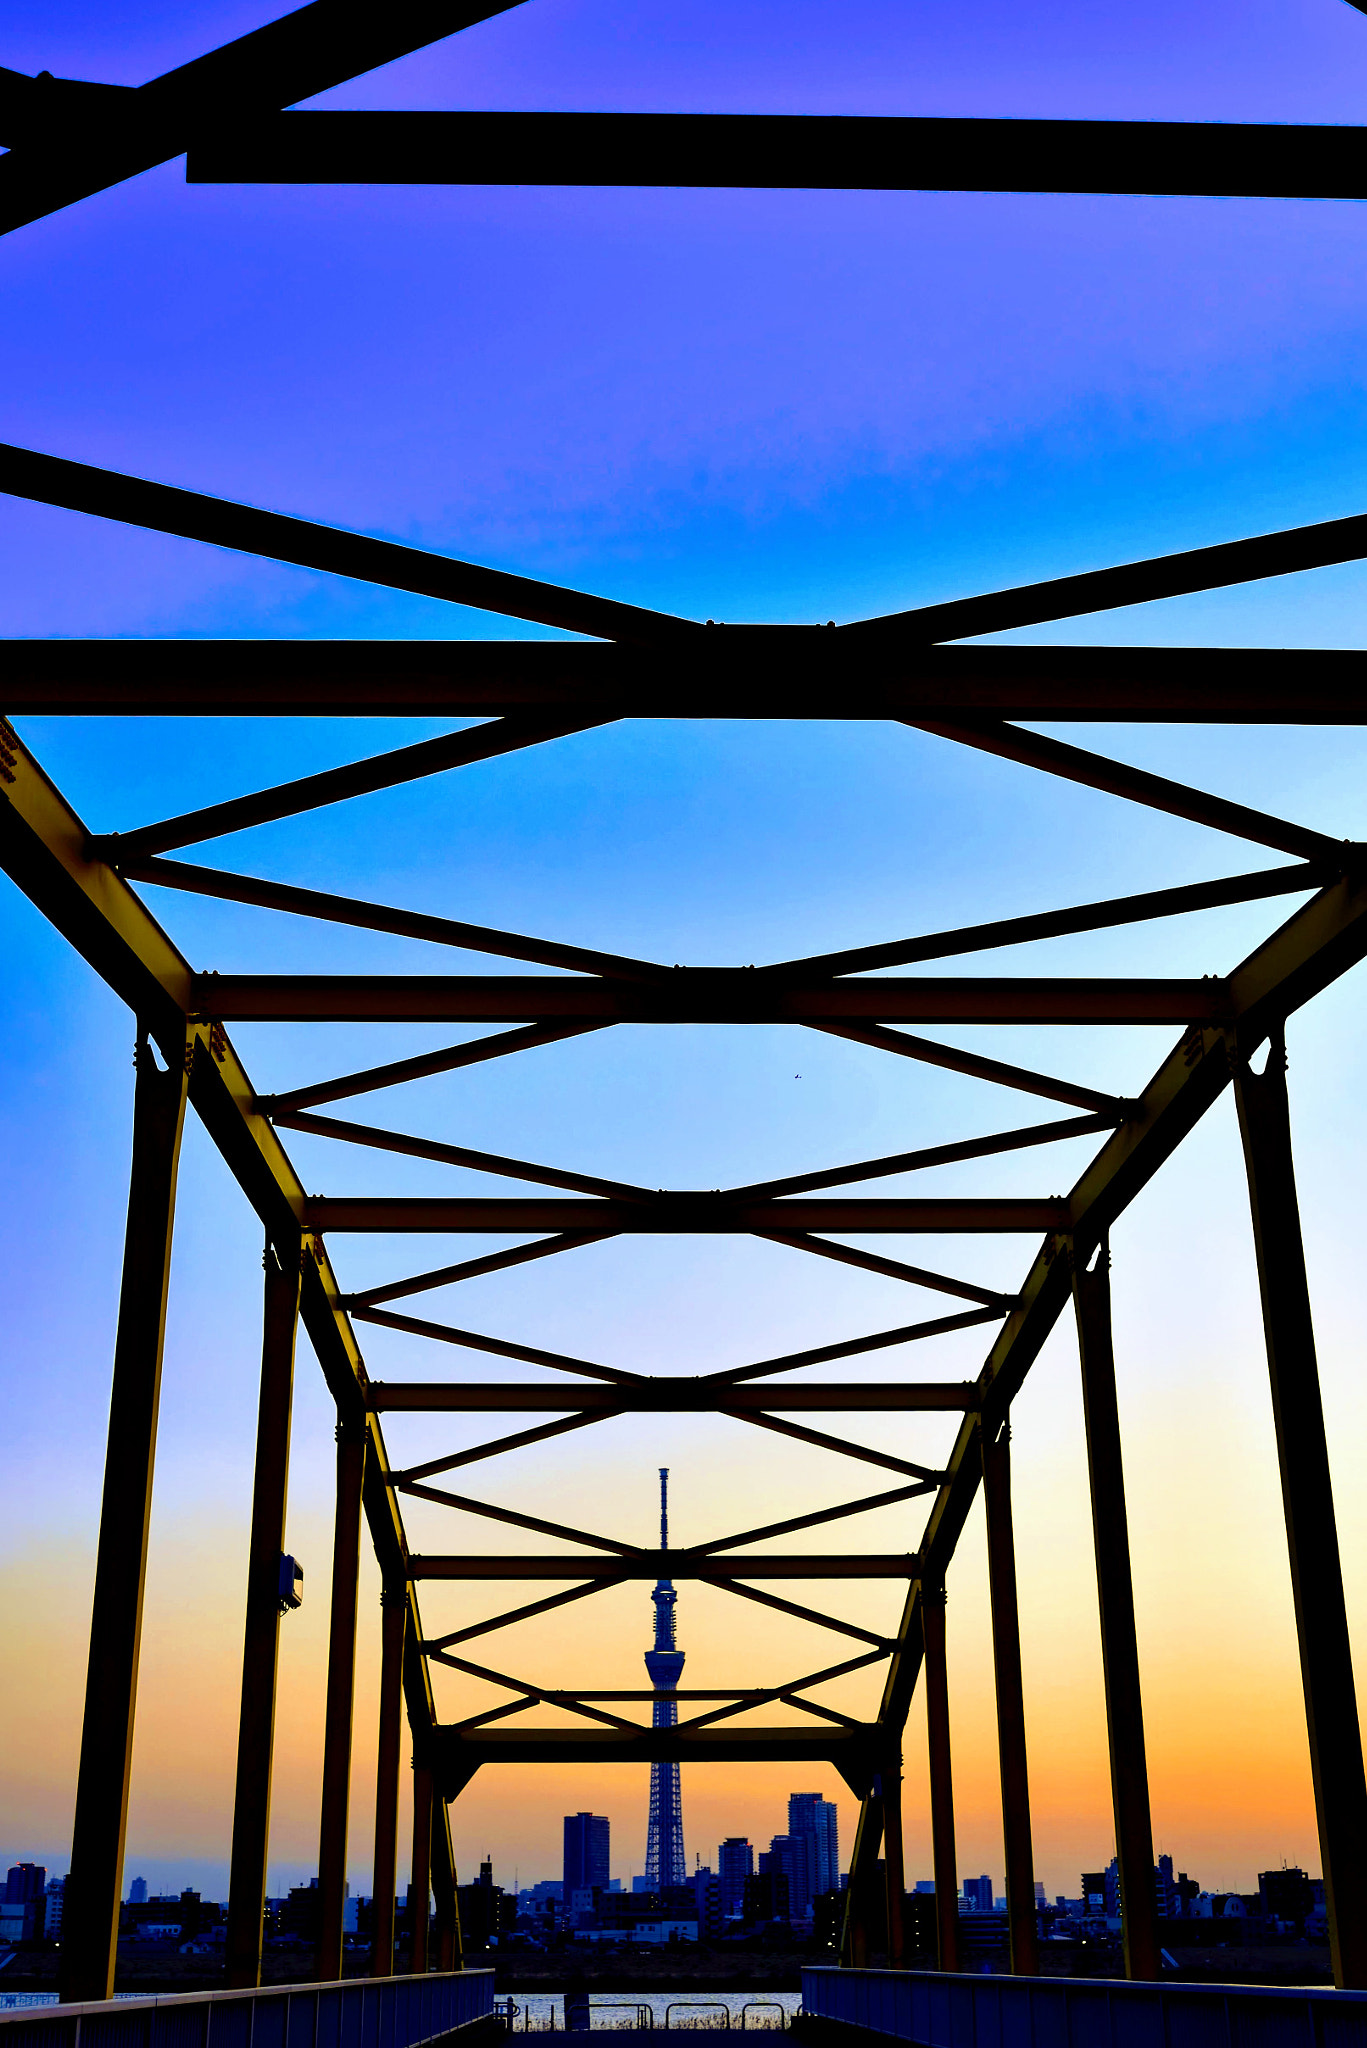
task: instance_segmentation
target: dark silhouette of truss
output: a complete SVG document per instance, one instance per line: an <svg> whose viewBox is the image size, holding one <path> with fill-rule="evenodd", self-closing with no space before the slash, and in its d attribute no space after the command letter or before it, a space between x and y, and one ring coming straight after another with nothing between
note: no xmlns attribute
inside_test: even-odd
<svg viewBox="0 0 1367 2048"><path fill-rule="evenodd" d="M1109 1308L1104 1279L1109 1227L1232 1083L1241 1104L1261 1249L1273 1218L1300 1256L1289 1151L1277 1151L1278 1083L1255 1076L1249 1059L1367 950L1366 849L1030 730L1030 721L1361 724L1367 718L1367 660L1357 651L1006 647L963 644L980 635L1367 557L1367 514L834 627L714 626L19 448L0 447L0 491L592 637L592 643L11 642L0 649L0 706L27 715L445 715L487 722L325 773L282 782L226 803L93 837L8 721L0 722L0 863L135 1013L140 1043L133 1214L155 1215L160 1198L167 1240L180 1115L193 1106L265 1227L269 1256L261 1445L254 1533L269 1566L271 1360L293 1350L292 1298L335 1399L339 1421L339 1527L363 1509L386 1585L378 1866L393 1894L393 1811L386 1822L401 1682L422 1783L434 1792L413 1869L431 1867L443 1939L454 1940L454 1867L445 1804L487 1763L647 1760L677 1786L680 1762L758 1758L831 1762L863 1802L851 1873L847 1955L867 1944L869 1885L885 1840L889 1870L900 1860L900 1735L924 1663L935 1787L948 1793L947 1727L940 1706L944 1574L979 1486L986 1483L1017 1968L1029 1968L1019 1886L1030 1874L1023 1735L1010 1751L1014 1618L1004 1431L1013 1398L1061 1313L1075 1300L1083 1342L1123 1883L1144 1872L1146 1797L1117 1432L1107 1467ZM1219 879L756 967L678 968L167 858L226 833L634 717L890 719L1248 842L1265 864ZM395 3L381 10L322 0L136 90L0 73L0 232L12 229L186 152L190 179L795 185L1363 196L1363 130L1085 122L285 111L310 96L502 9ZM785 1023L1000 1084L1039 1101L1035 1122L752 1186L710 1191L647 1189L317 1112L371 1091L633 1022ZM673 1408L716 1414L895 1474L897 1484L769 1526L670 1553L671 1571L810 1623L858 1648L800 1675L668 1701L670 1721L645 1720L647 1692L548 1689L457 1655L458 1647L522 1619L657 1571L658 1553L434 1485L462 1467L614 1416ZM743 1233L938 1291L954 1304L943 1315L680 1383L411 1315L388 1305L482 1274L635 1232ZM1340 1982L1367 1983L1367 1810L1306 1300L1264 1261L1264 1295L1336 1966ZM167 1245L129 1224L88 1710L64 1948L64 1992L106 1996L112 1970L108 1888L125 1806L142 1565L117 1549L119 1516L145 1527L153 1444L118 1403L128 1359L156 1357ZM144 906L138 884L464 949L511 962L506 975L197 974ZM1217 979L1022 978L958 973L956 963L1032 939L1148 923L1194 910L1266 900L1268 937ZM916 1035L915 1026L1148 1023L1170 1027L1173 1049L1125 1097ZM237 1057L227 1027L240 1019L428 1021L433 1050L281 1092L259 1092ZM304 1193L280 1133L303 1132L500 1176L536 1195L433 1200L312 1196ZM1094 1135L1097 1153L1067 1196L939 1201L877 1192L883 1177ZM260 1957L260 1805L274 1699L273 1635L252 1635L250 1592L233 1895L245 1928L253 1910ZM365 1372L356 1325L370 1323L411 1340L521 1362L556 1379L488 1385L374 1383ZM1035 1240L1019 1288L1009 1295L867 1249L877 1233L1021 1233ZM785 1380L793 1371L984 1326L988 1355L974 1381ZM426 1270L416 1246L376 1288L348 1291L329 1250L346 1231L453 1231L531 1241ZM408 1495L575 1547L551 1556L409 1553L400 1505ZM847 1551L813 1557L753 1546L919 1496L932 1498L920 1549L888 1557ZM959 1432L946 1465L917 1464L793 1420L804 1413L954 1412ZM409 1469L393 1469L380 1417L386 1410L512 1413L543 1419ZM322 1850L324 1913L341 1908L335 1830L351 1736L345 1594L334 1591ZM571 1581L560 1589L443 1636L427 1636L416 1584L424 1578ZM889 1635L766 1591L759 1581L894 1577L906 1583L902 1617ZM429 1667L439 1664L488 1681L510 1702L451 1725L436 1718ZM821 1684L877 1664L886 1669L876 1718L865 1724L808 1697ZM1130 1968L1155 1967L1139 1890L1127 1905ZM533 1705L564 1708L579 1727L508 1727ZM952 1819L936 1808L937 1878L952 1872ZM774 1702L806 1718L779 1727L743 1718ZM486 1025L486 1036L442 1046L437 1026ZM252 1970L250 1927L229 1948L241 1982ZM900 1887L887 1893L889 1951L897 1959Z"/></svg>

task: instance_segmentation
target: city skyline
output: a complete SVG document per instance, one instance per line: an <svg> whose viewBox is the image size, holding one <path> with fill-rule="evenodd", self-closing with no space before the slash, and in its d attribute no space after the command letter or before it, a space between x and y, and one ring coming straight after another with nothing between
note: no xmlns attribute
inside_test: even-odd
<svg viewBox="0 0 1367 2048"><path fill-rule="evenodd" d="M149 1896L175 1897L184 1889L198 1890L205 1898L227 1896L227 1862L155 1855L140 1858L129 1852L120 1896L129 1899L132 1885L141 1878ZM558 1845L533 1866L504 1854L497 1839L485 1842L457 1864L461 1883L473 1882L482 1861L492 1860L496 1881L510 1891L558 1877L564 1861L564 1830L570 1816L556 1815L554 1824ZM1319 1866L1313 1850L1298 1858L1280 1850L1255 1857L1250 1868L1230 1873L1223 1865L1212 1874L1202 1869L1202 1890L1214 1894L1246 1895L1256 1890L1259 1872L1279 1868L1302 1868L1314 1874ZM1070 1870L1036 1871L1048 1899L1072 1895L1079 1873L1090 1865L1103 1868L1115 1858L1113 1842L1104 1856L1095 1844L1092 1855ZM781 1829L792 1798L803 1796L790 1793L775 1801L755 1830L731 1832L730 1839L746 1842L756 1856ZM316 1865L273 1858L268 1870L268 1895L279 1898L316 1876ZM45 1866L49 1878L65 1876L66 1859L27 1853L21 1857L0 1846L0 1866L25 1861ZM644 1877L644 1856L624 1865L614 1849L610 1859L609 1878L629 1892L633 1878ZM915 1865L909 1833L905 1873L906 1890L930 1886L927 1829L924 1868ZM357 1864L348 1880L352 1897L370 1896L369 1871ZM1186 1850L1179 1852L1156 1840L1155 1858L1194 1865L1200 1860ZM838 1788L832 1788L829 1804L857 1816L857 1805ZM977 1879L979 1864L960 1857L959 1887ZM729 1839L721 1834L707 1851L694 1852L705 1865ZM612 1842L617 1843L619 1823L608 1813ZM586 1808L579 1817L596 1818ZM1002 1880L992 1878L999 1893Z"/></svg>

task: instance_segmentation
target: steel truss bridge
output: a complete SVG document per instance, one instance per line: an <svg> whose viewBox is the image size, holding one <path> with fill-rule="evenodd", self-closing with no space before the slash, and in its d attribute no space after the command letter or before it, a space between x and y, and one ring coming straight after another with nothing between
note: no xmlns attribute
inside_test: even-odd
<svg viewBox="0 0 1367 2048"><path fill-rule="evenodd" d="M403 1710L415 1749L413 1885L437 1898L435 1954L417 1926L413 1968L449 1967L460 1951L448 1806L481 1766L514 1761L822 1760L860 1797L844 1955L865 1960L882 1849L890 1962L902 1961L901 1744L913 1688L925 1682L941 1968L956 1967L955 1860L944 1632L944 1577L980 1486L986 1507L1012 1968L1037 1963L1008 1450L1010 1406L1049 1333L1072 1304L1079 1335L1127 1971L1156 1975L1152 1842L1110 1320L1108 1231L1226 1088L1235 1091L1247 1165L1336 1981L1367 1986L1367 1799L1289 1132L1284 1023L1367 952L1366 849L1039 734L1020 721L1356 724L1367 718L1367 664L1361 652L963 645L976 636L1367 557L1364 515L837 626L713 626L15 447L1 447L0 490L19 497L587 635L576 643L11 642L3 647L0 702L9 716L442 716L483 724L106 837L91 836L8 720L0 724L0 863L135 1015L138 1041L130 1195L62 1971L66 1999L105 1999L112 1988L177 1163L187 1106L202 1122L266 1232L264 1334L231 1875L228 1981L259 1981L292 1372L300 1320L337 1404L337 1488L320 1841L320 1981L340 1977L361 1524L384 1575L373 1970L391 1973ZM1280 862L1240 875L755 968L676 968L171 859L206 840L627 718L886 719L1231 835ZM1155 123L285 111L297 102L504 10L406 0L375 10L317 1L138 89L0 73L0 225L7 232L184 153L191 181L641 184L1367 197L1365 129ZM1045 1121L758 1185L707 1192L650 1190L321 1113L338 1101L629 1022L791 1025L994 1082L1051 1106ZM457 1468L629 1412L711 1412L878 1468L882 1492L671 1554L671 1570L839 1634L851 1654L760 1688L677 1696L686 1718L656 1731L629 1711L647 1692L547 1689L458 1655L472 1638L658 1569L643 1547L479 1501L438 1484ZM699 1378L651 1377L413 1316L391 1305L446 1284L625 1234L745 1233L944 1293L953 1313ZM507 959L517 973L379 976L196 974L137 894L145 884ZM1219 979L1028 979L920 971L1010 945L1266 900L1270 934ZM228 1036L241 1019L492 1025L484 1037L281 1093L259 1092ZM922 1037L906 1026L1171 1025L1176 1041L1155 1074L1122 1099ZM281 1136L293 1130L508 1178L535 1196L360 1200L306 1195ZM1089 1134L1099 1149L1065 1199L940 1200L843 1193L912 1171ZM336 1276L329 1248L351 1231L491 1233L528 1242L434 1270L354 1293ZM1026 1233L1039 1247L1009 1296L847 1243L905 1233ZM371 1381L358 1346L365 1324L559 1373L524 1385ZM991 1334L974 1380L788 1382L784 1375L975 1326ZM747 1547L923 1495L934 1499L916 1554L787 1555ZM400 1512L411 1496L575 1546L546 1556L412 1553ZM950 1410L961 1419L947 1466L920 1465L810 1427L804 1416ZM386 1456L382 1415L512 1412L522 1425L475 1448L400 1470ZM537 1581L559 1589L444 1637L426 1635L416 1589L430 1580ZM886 1637L768 1590L788 1579L903 1581L902 1619ZM494 1680L512 1702L452 1726L437 1720L432 1664ZM886 1672L877 1718L861 1723L807 1696L827 1679L877 1664ZM544 1702L578 1717L577 1729L497 1726ZM807 1719L771 1728L742 1717L775 1702Z"/></svg>

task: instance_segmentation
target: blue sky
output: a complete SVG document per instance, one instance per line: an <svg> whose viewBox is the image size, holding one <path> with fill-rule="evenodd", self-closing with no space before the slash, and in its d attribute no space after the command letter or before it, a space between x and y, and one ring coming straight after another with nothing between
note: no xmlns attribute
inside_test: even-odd
<svg viewBox="0 0 1367 2048"><path fill-rule="evenodd" d="M186 188L173 165L0 242L0 438L702 617L842 619L1364 509L1367 218L1356 204L914 195ZM1257 850L893 727L620 726L209 846L191 858L666 960L759 961L1266 864ZM1356 121L1367 96L1367 19L1337 3L1137 8L670 6L538 0L329 97L334 105L690 109ZM131 1021L8 885L0 893L9 1345L3 1362L12 1444L6 1607L43 1676L10 1714L3 1853L64 1855L126 1170ZM1285 1849L1315 1861L1288 1611L1209 1613L1181 1569L1192 1556L1277 1557L1275 1476L1264 1390L1231 1118L1221 1111L1130 1220L1116 1287L1129 1319L1141 1605L1159 1700L1203 1699L1210 1722L1268 1695L1263 1811L1234 1771L1203 1806L1173 1747L1157 1799L1176 1845L1235 1879ZM1046 1106L808 1035L625 1031L361 1103L356 1114L594 1172L713 1186L1035 1119ZM198 1133L190 1137L177 1242L132 1854L211 1883L227 1852L221 1754L231 1706L254 1404L257 1232ZM926 1296L767 1247L664 1244L600 1249L486 1282L430 1312L616 1362L693 1370L936 1312ZM515 624L0 498L0 635L506 637ZM1051 1893L1109 1840L1091 1614L1086 1597L1085 1496L1063 1330L1017 1431L1039 1458L1021 1541L1038 1567L1033 1708ZM22 721L22 734L93 828L122 828L442 729L420 722ZM1363 1041L1351 983L1293 1029L1293 1073L1337 1458L1357 1458ZM1098 728L1089 744L1343 836L1367 837L1363 742L1355 732ZM1367 575L1356 566L1037 630L1032 639L1361 646ZM15 0L0 63L134 83L256 24L246 7L69 7ZM751 1493L764 1505L844 1485L842 1474L681 1429L666 1442L643 1426L607 1459L620 1516L648 1527L655 1464L680 1460L679 1529L701 1535ZM147 892L196 966L405 970L489 962ZM1276 906L1024 950L1004 972L1223 972L1276 920ZM282 1863L309 1872L320 1598L292 1626L280 1798ZM1158 1064L1168 1033L1016 1031L991 1041L1002 1056L1130 1091ZM259 1085L275 1088L438 1042L409 1032L235 1031ZM963 1594L964 1868L997 1868L979 1609ZM331 1418L308 1358L301 1363L293 1508L312 1589L325 1585ZM456 1820L463 1863L501 1825L509 1856L554 1864L560 1788L525 1793L510 1820L478 1783ZM444 1170L290 1140L306 1180L335 1192L447 1189ZM938 1175L943 1192L1061 1192L1086 1156L1077 1145ZM546 1461L487 1478L510 1499L555 1486L565 1515L595 1524L595 1471ZM1029 1245L906 1246L907 1255L1009 1286ZM780 1827L778 1787L706 1792L707 1825ZM1230 1448L1220 1485L1191 1498L1194 1437L1173 1421L1188 1400ZM186 1698L203 1717L203 1745L157 1788L156 1752ZM633 1683L647 1625L629 1606L592 1649ZM385 1279L408 1254L364 1241L336 1251L347 1280ZM378 1333L367 1355L390 1377L437 1368ZM977 1332L936 1352L935 1372L973 1373L984 1349ZM622 1842L641 1826L637 1790L620 1793Z"/></svg>

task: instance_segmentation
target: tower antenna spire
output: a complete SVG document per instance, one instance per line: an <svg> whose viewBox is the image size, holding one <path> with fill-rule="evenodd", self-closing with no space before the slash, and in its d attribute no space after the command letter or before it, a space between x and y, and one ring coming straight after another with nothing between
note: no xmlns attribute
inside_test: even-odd
<svg viewBox="0 0 1367 2048"><path fill-rule="evenodd" d="M660 1484L660 1532L661 1574L651 1595L655 1611L654 1641L644 1660L656 1696L653 1702L652 1723L655 1728L673 1728L678 1718L676 1694L685 1659L676 1642L675 1621L676 1591L668 1575L668 1468L658 1468ZM652 1762L645 1880L649 1889L660 1893L687 1881L682 1823L679 1762L659 1760Z"/></svg>

